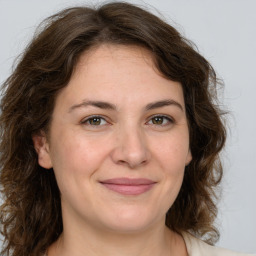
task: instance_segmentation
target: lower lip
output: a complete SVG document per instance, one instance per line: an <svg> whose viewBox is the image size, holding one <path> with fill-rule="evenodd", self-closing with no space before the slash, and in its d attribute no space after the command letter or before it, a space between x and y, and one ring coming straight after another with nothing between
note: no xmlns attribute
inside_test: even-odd
<svg viewBox="0 0 256 256"><path fill-rule="evenodd" d="M148 191L153 187L155 183L150 184L134 185L115 184L106 183L100 183L103 185L110 190L111 190L120 194L125 195L139 195L144 193Z"/></svg>

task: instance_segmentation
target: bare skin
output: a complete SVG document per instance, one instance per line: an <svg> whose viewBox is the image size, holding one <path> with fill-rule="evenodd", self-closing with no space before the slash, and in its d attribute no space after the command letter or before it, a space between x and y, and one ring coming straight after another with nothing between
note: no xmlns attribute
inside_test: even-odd
<svg viewBox="0 0 256 256"><path fill-rule="evenodd" d="M62 236L48 249L48 256L102 256L161 256L187 256L185 242L181 236L169 230L165 225L165 215L177 197L183 180L185 167L191 160L189 145L189 134L182 88L180 83L167 80L156 71L149 52L137 47L104 45L81 56L70 82L57 96L50 129L48 136L37 136L33 138L40 165L45 168L53 168L61 194L62 213L64 230ZM143 187L116 184L109 186L108 179L123 179L137 181L141 179L151 182Z"/></svg>
<svg viewBox="0 0 256 256"><path fill-rule="evenodd" d="M92 256L107 255L119 256L117 255L132 256L146 256L150 255L169 256L188 256L185 243L182 236L167 229L165 233L166 237L161 239L158 244L156 239L150 236L146 237L140 236L137 237L133 235L131 237L127 236L123 236L123 241L118 237L116 241L108 239L104 239L95 238L92 245L90 240L90 245L86 249L86 254L82 251L76 255L80 256L85 255ZM48 252L48 256L71 255L67 247L66 249L64 238L61 236L59 240L50 246ZM156 243L154 244L150 243L152 239ZM73 244L79 243L80 242L75 240ZM142 241L138 240L141 239ZM83 242L86 243L86 241Z"/></svg>

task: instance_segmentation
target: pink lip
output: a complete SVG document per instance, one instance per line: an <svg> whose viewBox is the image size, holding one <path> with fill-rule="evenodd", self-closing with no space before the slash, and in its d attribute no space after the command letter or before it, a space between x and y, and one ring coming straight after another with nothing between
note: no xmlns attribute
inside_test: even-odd
<svg viewBox="0 0 256 256"><path fill-rule="evenodd" d="M99 182L107 188L118 193L125 195L138 195L144 193L152 188L156 182L153 181L148 179L138 178L140 179L120 178L116 178L114 179L110 179Z"/></svg>

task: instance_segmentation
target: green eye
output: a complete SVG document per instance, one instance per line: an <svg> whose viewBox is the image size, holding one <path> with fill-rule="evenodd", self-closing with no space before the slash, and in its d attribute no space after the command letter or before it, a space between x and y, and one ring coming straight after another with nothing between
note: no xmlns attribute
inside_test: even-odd
<svg viewBox="0 0 256 256"><path fill-rule="evenodd" d="M88 118L82 122L83 124L93 126L101 126L107 124L106 120L105 119L101 117L95 116L96 117L92 117Z"/></svg>
<svg viewBox="0 0 256 256"><path fill-rule="evenodd" d="M88 121L90 125L100 125L101 123L101 118L91 118L93 119L89 119Z"/></svg>
<svg viewBox="0 0 256 256"><path fill-rule="evenodd" d="M157 117L159 116L152 118L152 123L158 125L159 125L163 124L164 120L164 117Z"/></svg>
<svg viewBox="0 0 256 256"><path fill-rule="evenodd" d="M167 125L173 123L173 120L171 118L164 116L155 116L151 118L149 122L149 124L158 125Z"/></svg>

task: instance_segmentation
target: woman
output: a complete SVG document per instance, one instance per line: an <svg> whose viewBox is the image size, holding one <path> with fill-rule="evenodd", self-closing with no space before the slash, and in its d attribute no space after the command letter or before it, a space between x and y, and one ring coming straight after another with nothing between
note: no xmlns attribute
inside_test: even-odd
<svg viewBox="0 0 256 256"><path fill-rule="evenodd" d="M67 9L47 19L44 27L31 42L13 73L4 84L1 106L1 185L5 200L1 208L2 233L6 239L2 253L9 255L46 255L50 256L83 255L234 255L238 254L211 246L217 241L219 234L214 224L217 212L215 191L221 180L222 172L219 154L224 145L226 136L219 108L214 104L217 81L214 70L206 60L194 50L191 44L172 27L153 15L135 6L125 3L109 3L97 9L83 7Z"/></svg>

